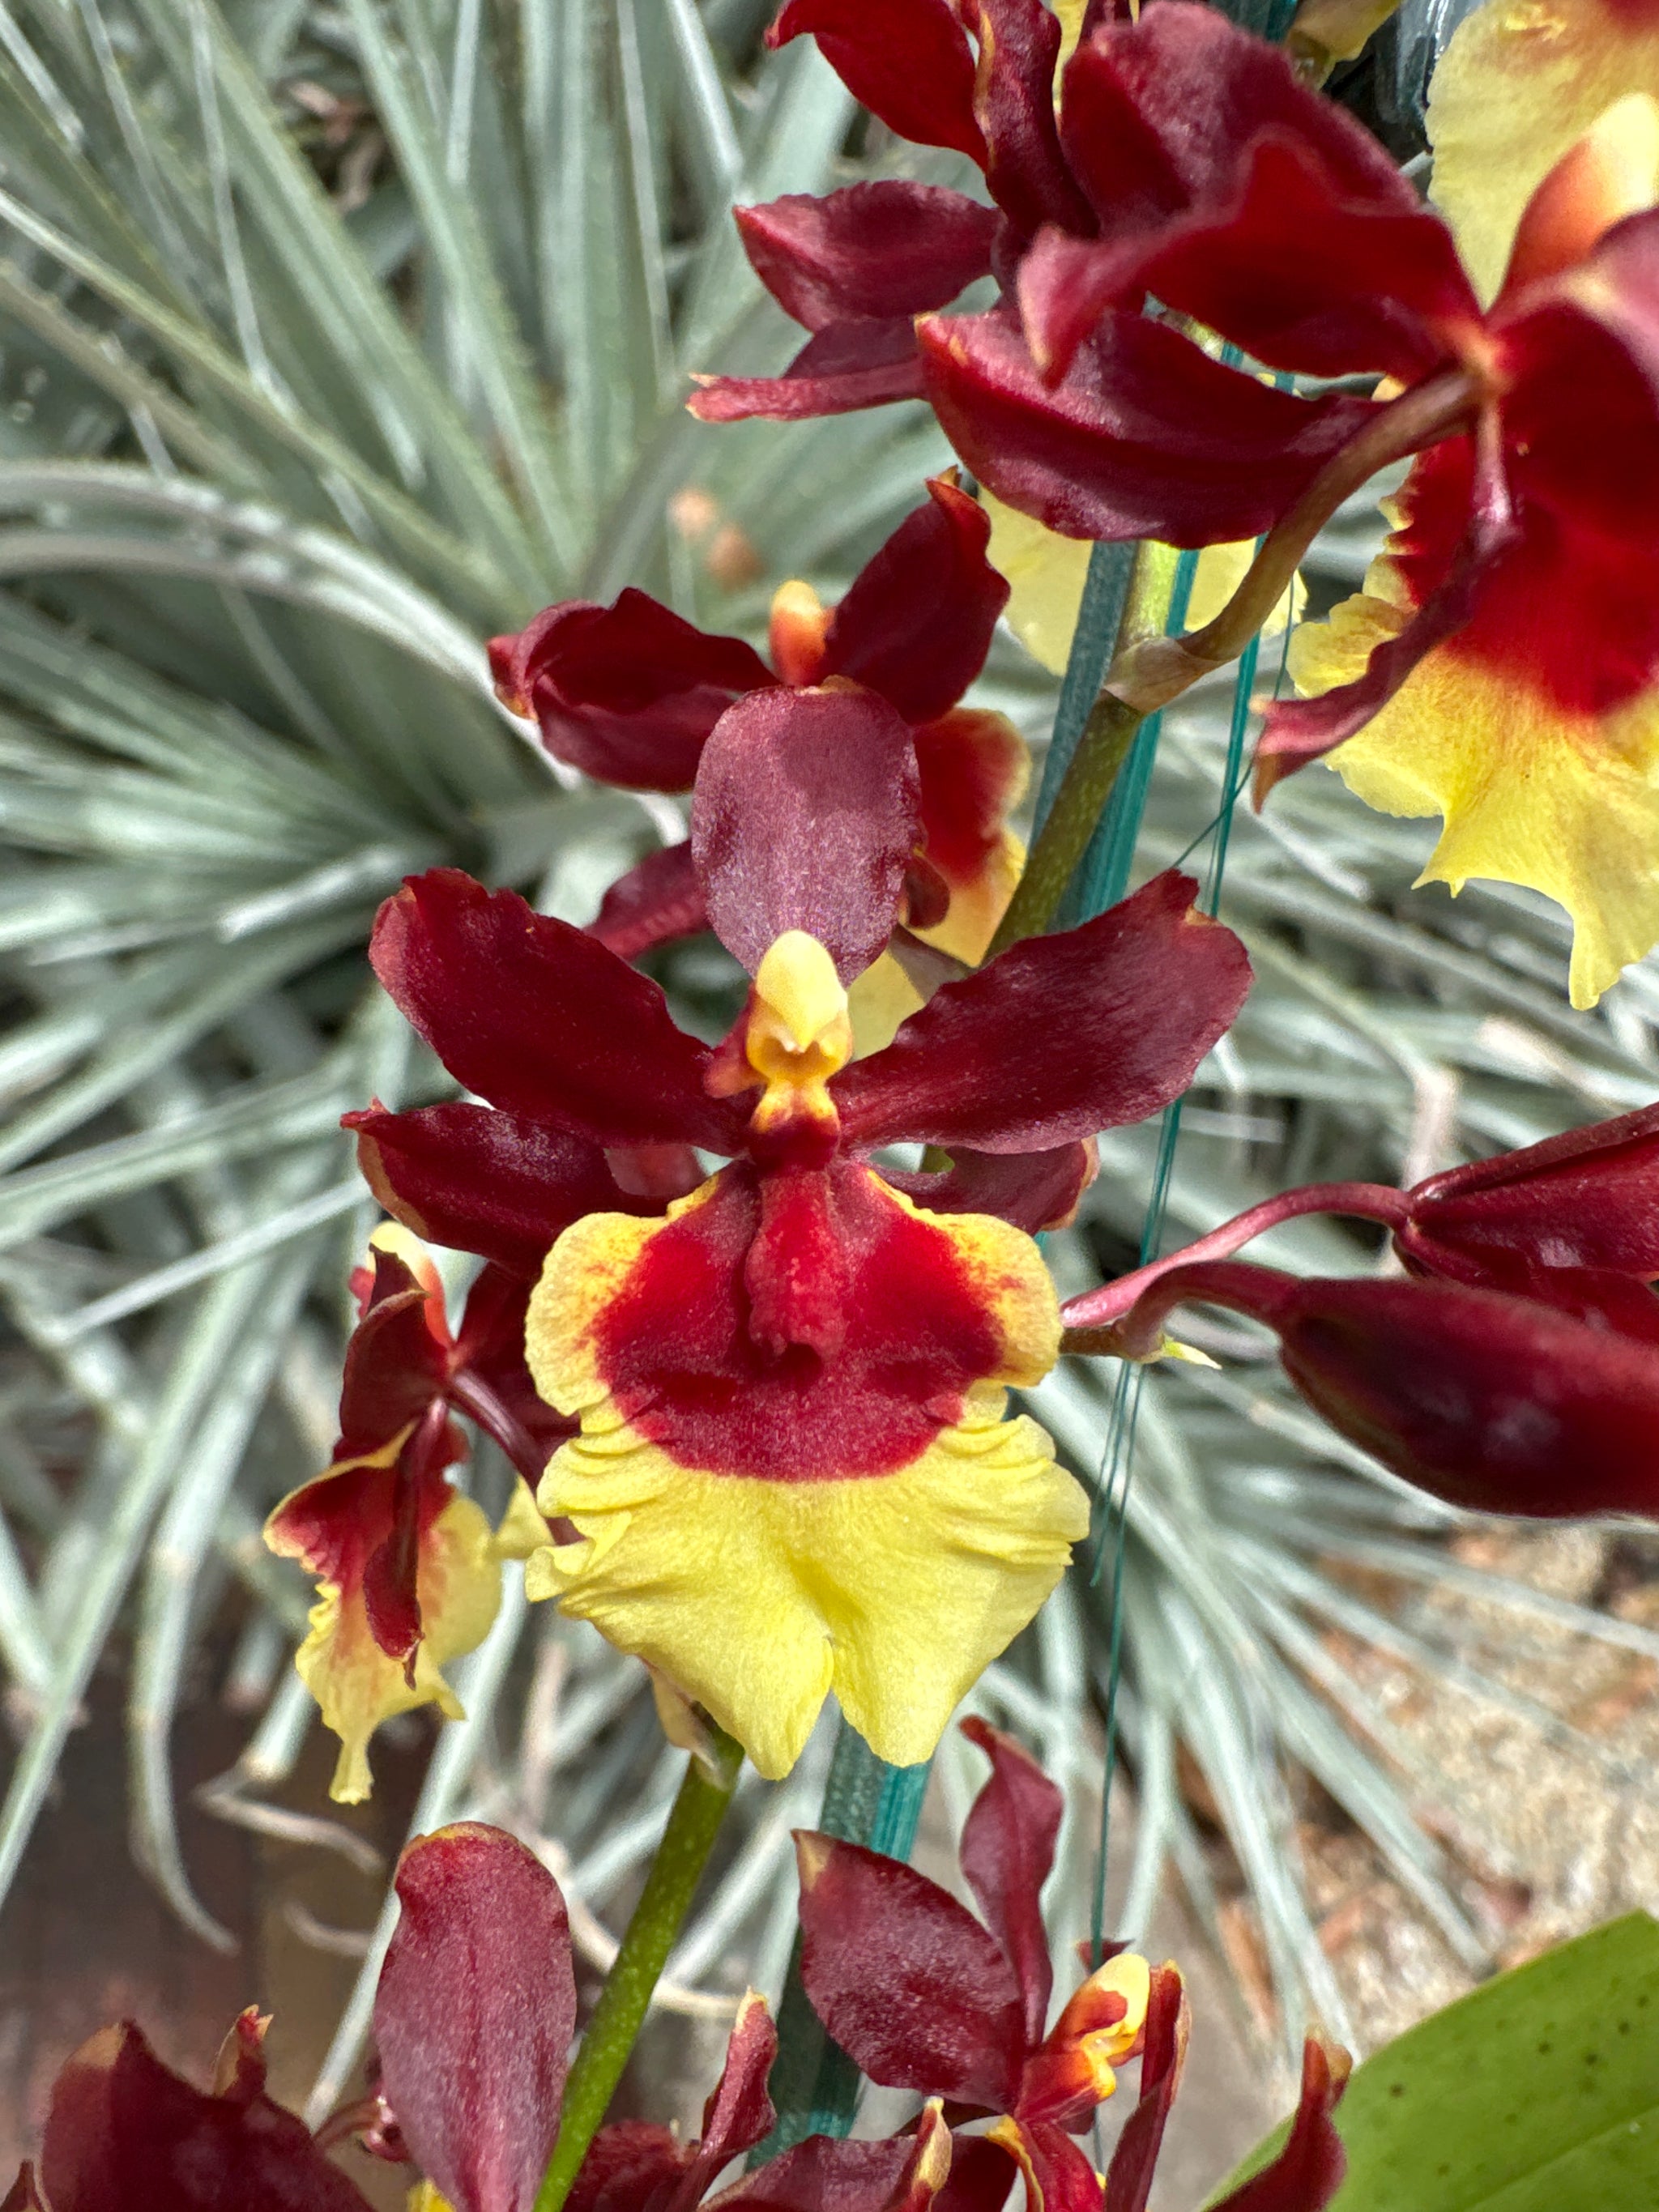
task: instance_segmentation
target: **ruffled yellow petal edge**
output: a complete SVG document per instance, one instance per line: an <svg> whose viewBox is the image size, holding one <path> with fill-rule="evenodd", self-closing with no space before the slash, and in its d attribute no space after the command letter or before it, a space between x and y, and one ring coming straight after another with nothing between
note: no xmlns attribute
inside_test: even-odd
<svg viewBox="0 0 1659 2212"><path fill-rule="evenodd" d="M1042 665L1056 675L1064 673L1076 625L1092 547L1089 542L1062 537L981 490L979 496L992 520L988 558L1011 585L1006 617L1017 639ZM1255 540L1208 546L1199 556L1187 618L1188 629L1200 628L1218 613L1243 580L1255 553ZM1262 635L1276 635L1300 612L1306 592L1297 578L1271 616Z"/></svg>
<svg viewBox="0 0 1659 2212"><path fill-rule="evenodd" d="M1460 24L1436 69L1430 91L1426 125L1434 157L1431 197L1449 219L1462 255L1484 301L1491 301L1501 282L1522 210L1542 178L1612 104L1634 91L1659 95L1659 17L1609 7L1601 0L1488 0Z"/></svg>
<svg viewBox="0 0 1659 2212"><path fill-rule="evenodd" d="M1539 692L1459 653L1455 640L1431 652L1384 708L1328 760L1364 803L1395 816L1442 816L1443 830L1418 881L1445 883L1455 895L1472 877L1528 885L1560 903L1575 924L1569 983L1572 1006L1585 1010L1659 939L1659 691L1649 691L1607 717L1569 714ZM1397 634L1407 618L1385 556L1367 576L1367 590L1335 607L1328 623L1305 625L1291 641L1289 671L1300 690L1316 695L1359 676L1374 646Z"/></svg>
<svg viewBox="0 0 1659 2212"><path fill-rule="evenodd" d="M790 1771L832 1686L848 1719L883 1759L904 1765L929 1757L966 1689L1039 1610L1089 1523L1082 1488L1052 1460L1050 1439L1026 1416L1007 1420L1004 1382L1035 1382L1058 1355L1058 1316L1052 1285L1031 1240L988 1216L931 1216L893 1192L895 1201L946 1233L981 1273L1004 1328L1007 1363L1000 1377L974 1386L959 1421L892 1474L787 1483L683 1468L622 1420L594 1367L589 1328L660 1224L623 1216L588 1216L559 1239L531 1304L527 1340L531 1370L543 1395L585 1425L551 1461L539 1497L542 1510L572 1519L582 1540L540 1552L526 1570L530 1595L554 1598L701 1702L769 1779ZM672 1210L670 1218L708 1200L712 1182Z"/></svg>

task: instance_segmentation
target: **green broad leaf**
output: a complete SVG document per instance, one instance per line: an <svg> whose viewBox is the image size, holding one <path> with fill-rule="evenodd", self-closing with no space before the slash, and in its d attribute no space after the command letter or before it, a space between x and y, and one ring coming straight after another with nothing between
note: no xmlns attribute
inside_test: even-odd
<svg viewBox="0 0 1659 2212"><path fill-rule="evenodd" d="M1349 2157L1349 2173L1329 2212L1650 2212L1659 2204L1659 1921L1636 1911L1499 1976L1390 2044L1356 2071L1337 2116ZM1281 2129L1211 2201L1264 2163L1284 2137Z"/></svg>

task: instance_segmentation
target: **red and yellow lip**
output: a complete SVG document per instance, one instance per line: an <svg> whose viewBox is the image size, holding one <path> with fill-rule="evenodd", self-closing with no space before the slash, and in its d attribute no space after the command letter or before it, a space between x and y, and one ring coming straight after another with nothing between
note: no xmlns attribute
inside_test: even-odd
<svg viewBox="0 0 1659 2212"><path fill-rule="evenodd" d="M581 1540L539 1553L527 1571L532 1595L553 1595L702 1701L770 1778L789 1770L832 1686L849 1718L884 1759L909 1765L930 1754L959 1696L1042 1604L1087 1524L1086 1500L1033 1422L1005 1418L1004 1385L1036 1381L1056 1357L1059 1315L1047 1271L1029 1237L988 1216L928 1216L866 1167L847 1164L773 1177L744 1166L725 1170L657 1223L606 1214L577 1223L556 1245L530 1309L527 1352L538 1389L583 1426L550 1463L539 1502L574 1523Z"/></svg>

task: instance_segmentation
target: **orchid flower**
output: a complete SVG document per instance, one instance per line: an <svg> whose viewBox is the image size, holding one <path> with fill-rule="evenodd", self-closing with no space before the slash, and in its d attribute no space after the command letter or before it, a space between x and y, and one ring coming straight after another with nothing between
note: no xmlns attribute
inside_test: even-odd
<svg viewBox="0 0 1659 2212"><path fill-rule="evenodd" d="M1143 316L1133 270L1097 288L1102 255L1137 254L1182 215L1228 204L1261 136L1277 138L1287 119L1330 117L1317 142L1343 183L1398 210L1416 202L1388 157L1349 119L1301 91L1285 58L1205 7L1162 0L1131 23L1093 0L1054 100L1062 26L1040 0L910 0L876 8L855 0L789 0L769 36L774 45L811 33L850 90L902 137L959 149L983 167L995 210L942 188L894 180L738 211L738 222L756 272L782 306L816 335L780 379L705 378L690 407L706 420L826 414L902 397L925 397L975 477L1001 500L1065 534L1093 538L1151 536L1191 545L1253 537L1267 527L1375 410L1340 392L1308 401L1226 369L1166 323ZM1076 328L1049 329L1055 289L1044 273L1058 257L1070 295L1086 290ZM939 314L972 281L995 274L1002 297L989 313ZM1250 63L1225 66L1230 40Z"/></svg>
<svg viewBox="0 0 1659 2212"><path fill-rule="evenodd" d="M539 1503L577 1533L530 1560L527 1580L702 1703L770 1777L791 1766L830 1688L881 1757L908 1765L928 1755L964 1688L1036 1613L1088 1522L1085 1498L1028 1418L1005 1419L1005 1389L1044 1374L1059 1345L1055 1294L1030 1232L1066 1215L1090 1170L1089 1139L1177 1096L1241 1003L1249 971L1236 939L1192 910L1193 885L1168 874L1082 928L1017 945L969 977L944 985L885 1049L851 1064L847 989L887 945L916 842L920 799L911 728L878 693L836 687L757 690L726 710L703 749L693 808L693 855L711 926L753 978L747 1007L714 1051L674 1027L659 989L590 937L449 870L414 880L381 911L371 953L382 982L454 1076L482 1099L466 1151L443 1158L448 1206L489 1212L502 1193L533 1193L542 1157L565 1146L694 1146L732 1162L661 1212L586 1212L554 1241L528 1310L529 1368L545 1399L581 1425L549 1466ZM906 1139L945 1147L953 1165L922 1172L877 1164L872 1155ZM374 1137L388 1182L411 1153L386 1115ZM513 1235L528 1237L540 1203L524 1200ZM419 1179L407 1194L423 1218L434 1210Z"/></svg>
<svg viewBox="0 0 1659 2212"><path fill-rule="evenodd" d="M529 1484L534 1483L555 1440L568 1430L533 1393L521 1356L526 1287L499 1267L487 1267L471 1292L459 1332L449 1333L441 1285L430 1260L407 1231L392 1224L375 1234L372 1272L360 1275L361 1318L347 1348L338 1441L329 1468L286 1497L267 1520L265 1541L279 1555L298 1559L319 1580L319 1598L295 1664L343 1745L331 1795L353 1803L370 1792L367 1742L384 1719L430 1702L452 1718L462 1711L441 1669L483 1638L499 1607L501 1559L525 1556L547 1540L526 1484L516 1484L508 1512L494 1532L479 1505L452 1487L446 1471L466 1455L466 1441L452 1413L461 1410L497 1440Z"/></svg>
<svg viewBox="0 0 1659 2212"><path fill-rule="evenodd" d="M690 787L710 730L735 699L776 685L864 684L888 701L911 727L920 784L920 832L906 905L908 923L926 945L971 966L982 957L1018 874L1024 849L1006 823L1024 789L1030 762L1024 739L1004 716L958 703L981 668L1009 587L984 556L991 524L983 508L946 477L928 483L928 502L908 515L860 572L839 605L827 609L804 581L785 582L771 605L771 667L739 639L705 635L638 590L626 590L611 608L571 600L548 609L520 633L491 641L497 691L511 710L534 720L550 753L600 781L629 788L674 792ZM592 931L627 958L667 938L708 927L689 842L654 853L610 889Z"/></svg>
<svg viewBox="0 0 1659 2212"><path fill-rule="evenodd" d="M825 2027L873 2081L940 2099L956 2131L947 2201L955 2212L1000 2212L1017 2174L1024 2177L1030 2212L1143 2212L1185 2055L1188 2014L1180 1973L1115 1946L1048 2024L1053 1978L1040 1894L1052 1868L1062 1795L1013 1739L970 1718L962 1731L992 1759L992 1771L963 1824L959 1863L983 1920L904 1863L825 1835L799 1832L803 1986ZM1348 2076L1347 2054L1316 2038L1305 2051L1302 2101L1283 2152L1223 2204L1233 2212L1320 2212L1340 2184L1346 2162L1329 2118ZM1140 2099L1121 2133L1103 2184L1077 2141L1115 2089L1118 2068L1141 2058ZM988 2134L963 2131L985 2116L996 2116Z"/></svg>

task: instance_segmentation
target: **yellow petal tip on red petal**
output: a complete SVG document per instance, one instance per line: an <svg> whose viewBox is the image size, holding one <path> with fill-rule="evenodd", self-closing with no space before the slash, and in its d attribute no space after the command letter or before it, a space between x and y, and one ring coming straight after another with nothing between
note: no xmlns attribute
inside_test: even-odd
<svg viewBox="0 0 1659 2212"><path fill-rule="evenodd" d="M1500 284L1526 204L1546 176L1610 107L1632 92L1659 94L1659 16L1607 0L1488 0L1460 24L1434 72L1426 123L1434 155L1432 196L1452 225L1462 253L1484 298L1491 299Z"/></svg>
<svg viewBox="0 0 1659 2212"><path fill-rule="evenodd" d="M416 1234L399 1220L390 1219L379 1224L368 1239L371 1255L378 1250L403 1261L427 1297L442 1297L442 1279L429 1249Z"/></svg>
<svg viewBox="0 0 1659 2212"><path fill-rule="evenodd" d="M1561 904L1575 925L1569 984L1572 1006L1586 1010L1659 938L1659 689L1605 716L1570 713L1522 679L1479 664L1452 640L1431 651L1381 712L1329 757L1329 764L1365 804L1395 816L1442 816L1443 830L1418 881L1445 883L1455 894L1477 877L1530 887ZM1337 606L1328 624L1305 626L1293 643L1290 668L1300 690L1317 694L1359 675L1372 648L1403 628L1405 614L1375 588L1381 580L1374 568L1367 592Z"/></svg>
<svg viewBox="0 0 1659 2212"><path fill-rule="evenodd" d="M1049 2039L1057 2044L1075 2036L1084 2043L1091 2057L1109 2075L1109 2068L1129 2056L1144 2027L1151 1994L1151 1966L1146 1957L1127 1951L1103 1962L1068 2000Z"/></svg>
<svg viewBox="0 0 1659 2212"><path fill-rule="evenodd" d="M765 1018L758 1026L751 1017L747 1044L750 1062L761 1074L773 1074L778 1048L795 1060L817 1049L830 1058L842 1049L848 997L826 948L806 932L792 929L778 938L764 954L755 975L756 1011ZM787 1061L777 1072L790 1076L796 1072Z"/></svg>
<svg viewBox="0 0 1659 2212"><path fill-rule="evenodd" d="M496 1538L479 1506L456 1493L422 1534L418 1568L423 1635L416 1650L413 1682L406 1678L404 1662L384 1652L372 1634L361 1585L349 1590L335 1581L319 1580L307 1636L295 1655L296 1669L316 1700L324 1722L342 1744L329 1795L338 1803L361 1803L372 1794L369 1740L384 1720L433 1702L447 1718L463 1718L462 1708L442 1674L445 1664L474 1649L488 1632L499 1606L501 1581ZM306 1557L283 1522L289 1508L316 1485L307 1485L276 1508L266 1525L265 1541L278 1556ZM357 1469L392 1464L404 1440L401 1437L380 1453L336 1465L319 1482L348 1479Z"/></svg>
<svg viewBox="0 0 1659 2212"><path fill-rule="evenodd" d="M809 685L815 682L822 662L824 642L835 610L824 607L815 590L803 580L791 579L780 585L771 602L769 623L769 648L774 666L782 682L793 685Z"/></svg>
<svg viewBox="0 0 1659 2212"><path fill-rule="evenodd" d="M560 1237L530 1305L526 1342L531 1370L544 1396L584 1423L551 1462L539 1496L544 1511L574 1522L582 1540L540 1553L527 1571L532 1595L546 1595L670 1678L743 1745L763 1777L776 1778L792 1768L832 1686L850 1723L890 1764L913 1765L930 1756L966 1688L1036 1613L1088 1525L1087 1499L1029 1418L1006 1419L1005 1383L1036 1381L1057 1357L1060 1319L1052 1284L1032 1240L988 1216L930 1216L870 1175L880 1202L928 1226L996 1326L998 1371L974 1385L922 1449L889 1472L764 1475L683 1463L624 1418L604 1381L594 1333L654 1239L714 1201L723 1188L718 1176L657 1221L590 1215Z"/></svg>

